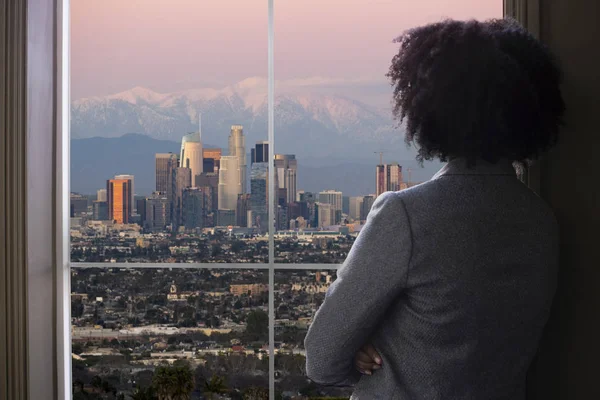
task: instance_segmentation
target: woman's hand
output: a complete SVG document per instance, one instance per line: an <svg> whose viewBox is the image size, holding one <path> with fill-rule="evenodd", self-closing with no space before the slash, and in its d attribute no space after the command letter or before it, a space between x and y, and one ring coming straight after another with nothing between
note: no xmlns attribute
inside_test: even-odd
<svg viewBox="0 0 600 400"><path fill-rule="evenodd" d="M355 358L355 365L358 370L363 374L372 375L373 371L380 369L382 364L382 360L380 356L374 347L370 344L366 344L356 353Z"/></svg>

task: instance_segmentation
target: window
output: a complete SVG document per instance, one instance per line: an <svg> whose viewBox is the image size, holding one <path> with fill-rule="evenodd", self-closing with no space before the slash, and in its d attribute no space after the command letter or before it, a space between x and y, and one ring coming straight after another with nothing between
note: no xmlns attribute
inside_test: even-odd
<svg viewBox="0 0 600 400"><path fill-rule="evenodd" d="M481 19L503 15L500 0L447 2L380 2L299 0L290 2L243 0L147 2L112 0L72 1L71 6L71 191L70 196L72 381L74 398L123 398L155 386L169 390L162 377L175 372L187 381L193 399L213 393L237 399L253 391L260 398L349 397L349 389L319 387L305 378L303 340L312 317L361 228L375 198L384 191L401 190L431 178L440 165L418 166L390 117L390 93L385 74L396 46L391 41L406 28L445 17Z"/></svg>

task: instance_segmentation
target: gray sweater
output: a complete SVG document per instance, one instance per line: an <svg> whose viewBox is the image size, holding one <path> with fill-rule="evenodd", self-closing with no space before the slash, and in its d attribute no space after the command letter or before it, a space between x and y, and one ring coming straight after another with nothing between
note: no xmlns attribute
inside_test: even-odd
<svg viewBox="0 0 600 400"><path fill-rule="evenodd" d="M364 226L315 317L305 339L307 376L321 385L354 386L353 399L395 399L410 400L427 399L520 400L525 398L526 375L548 317L556 285L559 241L557 220L547 204L517 179L511 163L506 161L494 165L481 162L473 169L468 169L463 159L453 159L428 182L400 192L386 192L376 200ZM382 356L383 366L371 376L361 376L354 367L354 355L366 343L372 343Z"/></svg>

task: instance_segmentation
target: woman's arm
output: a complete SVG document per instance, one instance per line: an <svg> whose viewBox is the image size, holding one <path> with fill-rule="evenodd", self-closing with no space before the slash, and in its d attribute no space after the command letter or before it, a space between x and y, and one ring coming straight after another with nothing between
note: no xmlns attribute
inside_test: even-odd
<svg viewBox="0 0 600 400"><path fill-rule="evenodd" d="M355 384L361 375L354 367L354 357L357 352L368 340L377 325L382 319L387 308L406 286L409 264L412 251L412 239L408 215L399 193L390 192L380 195L373 205L366 222L343 265L339 270L337 279L330 287L320 308L316 313L305 340L307 376L319 384L343 386Z"/></svg>

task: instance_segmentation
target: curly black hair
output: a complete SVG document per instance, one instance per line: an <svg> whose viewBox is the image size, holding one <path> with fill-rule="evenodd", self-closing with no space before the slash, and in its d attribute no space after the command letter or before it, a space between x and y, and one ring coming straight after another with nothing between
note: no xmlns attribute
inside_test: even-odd
<svg viewBox="0 0 600 400"><path fill-rule="evenodd" d="M419 148L417 158L419 162L436 158L446 162L449 157L465 157L470 167L480 159L494 163L503 158L527 165L556 143L565 108L560 89L561 73L550 51L514 20L495 19L483 22L446 20L409 30L393 42L400 43L400 50L394 57L387 75L393 87L393 114L401 124L406 118L405 137L407 145L416 142Z"/></svg>

